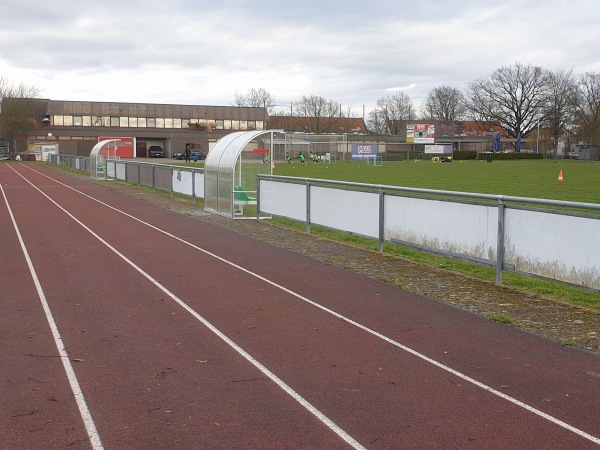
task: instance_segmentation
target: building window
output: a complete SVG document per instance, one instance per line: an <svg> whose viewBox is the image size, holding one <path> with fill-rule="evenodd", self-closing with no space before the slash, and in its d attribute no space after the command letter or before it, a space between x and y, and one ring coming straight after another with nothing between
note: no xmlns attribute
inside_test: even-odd
<svg viewBox="0 0 600 450"><path fill-rule="evenodd" d="M220 130L224 129L224 121L222 120L217 120L216 123L216 129Z"/></svg>
<svg viewBox="0 0 600 450"><path fill-rule="evenodd" d="M73 126L73 116L69 116L65 115L64 117L64 121L63 125L66 126Z"/></svg>
<svg viewBox="0 0 600 450"><path fill-rule="evenodd" d="M156 126L156 119L154 118L147 118L147 127L151 128L155 128Z"/></svg>
<svg viewBox="0 0 600 450"><path fill-rule="evenodd" d="M264 130L264 122L262 121L256 121L256 130Z"/></svg>
<svg viewBox="0 0 600 450"><path fill-rule="evenodd" d="M165 119L163 118L156 118L156 128L165 128Z"/></svg>
<svg viewBox="0 0 600 450"><path fill-rule="evenodd" d="M82 126L82 117L80 116L74 116L73 119L73 126Z"/></svg>
<svg viewBox="0 0 600 450"><path fill-rule="evenodd" d="M83 126L90 127L92 122L92 120L91 116L83 116L82 118L82 122Z"/></svg>
<svg viewBox="0 0 600 450"><path fill-rule="evenodd" d="M62 126L64 122L63 121L63 116L61 115L56 115L54 116L53 117L53 125L58 126Z"/></svg>
<svg viewBox="0 0 600 450"><path fill-rule="evenodd" d="M128 122L128 126L131 127L137 127L138 125L138 119L135 117L130 117Z"/></svg>
<svg viewBox="0 0 600 450"><path fill-rule="evenodd" d="M181 128L188 129L189 127L190 120L188 119L182 119L181 122Z"/></svg>
<svg viewBox="0 0 600 450"><path fill-rule="evenodd" d="M146 118L138 118L137 123L138 121L137 125L138 127L145 128L146 126Z"/></svg>
<svg viewBox="0 0 600 450"><path fill-rule="evenodd" d="M238 130L240 129L240 121L238 120L232 120L231 123L231 129Z"/></svg>
<svg viewBox="0 0 600 450"><path fill-rule="evenodd" d="M111 121L112 121L111 117L107 116L105 117L101 117L101 125L104 127L110 127L111 125Z"/></svg>
<svg viewBox="0 0 600 450"><path fill-rule="evenodd" d="M119 127L119 117L110 116L110 126L113 127Z"/></svg>
<svg viewBox="0 0 600 450"><path fill-rule="evenodd" d="M164 128L174 128L173 118L165 118L164 121Z"/></svg>
<svg viewBox="0 0 600 450"><path fill-rule="evenodd" d="M119 126L123 128L128 127L129 119L128 117L120 117L119 120Z"/></svg>
<svg viewBox="0 0 600 450"><path fill-rule="evenodd" d="M240 131L241 130L247 130L248 128L247 121L243 120L239 122Z"/></svg>
<svg viewBox="0 0 600 450"><path fill-rule="evenodd" d="M247 124L247 129L250 130L256 130L256 122L254 121L248 121Z"/></svg>
<svg viewBox="0 0 600 450"><path fill-rule="evenodd" d="M224 129L227 130L231 129L232 127L231 120L224 120Z"/></svg>

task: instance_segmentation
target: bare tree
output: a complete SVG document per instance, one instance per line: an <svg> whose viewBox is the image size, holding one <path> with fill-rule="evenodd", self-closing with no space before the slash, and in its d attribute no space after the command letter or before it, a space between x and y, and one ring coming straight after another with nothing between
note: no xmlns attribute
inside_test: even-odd
<svg viewBox="0 0 600 450"><path fill-rule="evenodd" d="M401 121L410 120L415 117L415 109L410 98L406 93L400 91L390 96L378 99L376 108L371 111L369 115L369 125L371 130L375 132L379 131L382 134L389 134L396 135L403 131Z"/></svg>
<svg viewBox="0 0 600 450"><path fill-rule="evenodd" d="M548 73L548 86L546 106L544 114L545 120L545 131L549 136L549 140L553 145L555 157L558 144L573 127L575 116L575 107L577 103L577 81L571 70L561 69L557 71Z"/></svg>
<svg viewBox="0 0 600 450"><path fill-rule="evenodd" d="M421 113L422 117L431 121L441 121L447 124L451 124L458 120L462 120L466 117L467 110L465 106L465 101L463 93L459 89L444 85L431 90L428 94L426 99L421 107Z"/></svg>
<svg viewBox="0 0 600 450"><path fill-rule="evenodd" d="M32 86L28 86L22 83L16 85L11 83L3 77L0 77L0 136L4 137L7 141L12 143L12 148L16 150L15 141L15 136L26 131L28 127L35 126L35 121L36 113L35 108L37 103L33 100L40 97L40 90L36 87Z"/></svg>
<svg viewBox="0 0 600 450"><path fill-rule="evenodd" d="M577 123L576 137L581 141L590 144L600 144L600 73L593 72L589 72L579 76L577 100L574 111Z"/></svg>
<svg viewBox="0 0 600 450"><path fill-rule="evenodd" d="M511 136L516 137L520 133L524 137L537 128L538 119L543 121L548 91L548 72L537 66L517 64L513 66L503 67L493 72L489 79L481 79L467 83L466 100L466 106L471 116L478 119L496 123L508 131Z"/></svg>
<svg viewBox="0 0 600 450"><path fill-rule="evenodd" d="M241 107L260 107L265 108L270 115L274 113L274 109L276 105L275 98L263 88L256 89L251 87L247 94L240 94L236 92L234 96L235 100L234 105Z"/></svg>
<svg viewBox="0 0 600 450"><path fill-rule="evenodd" d="M332 100L328 100L323 97L311 94L310 96L303 96L301 100L294 103L294 110L296 114L296 119L304 131L312 133L338 133L340 122L338 119L342 118L343 114L340 104Z"/></svg>
<svg viewBox="0 0 600 450"><path fill-rule="evenodd" d="M18 84L19 85L11 84L5 77L0 77L0 113L1 111L1 103L4 98L40 98L40 91L37 87L33 86L28 86L22 83Z"/></svg>
<svg viewBox="0 0 600 450"><path fill-rule="evenodd" d="M369 112L368 117L367 125L370 132L376 134L381 135L385 135L389 134L389 129L384 116L377 107Z"/></svg>

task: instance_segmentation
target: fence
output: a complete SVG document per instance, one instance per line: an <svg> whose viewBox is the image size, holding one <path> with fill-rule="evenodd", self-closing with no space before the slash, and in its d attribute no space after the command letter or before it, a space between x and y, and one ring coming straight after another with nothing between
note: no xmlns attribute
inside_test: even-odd
<svg viewBox="0 0 600 450"><path fill-rule="evenodd" d="M496 267L496 283L501 284L503 270L563 282L596 291L600 290L600 216L589 211L600 211L600 205L539 199L366 184L259 174L257 192L257 216L274 215L304 222L308 233L312 224L377 239L381 252L384 242L396 243ZM202 169L118 160L108 160L106 175L126 182L196 197L204 198L204 176ZM68 157L50 154L49 163L64 164L73 169L89 171L89 162L83 157Z"/></svg>
<svg viewBox="0 0 600 450"><path fill-rule="evenodd" d="M269 214L306 222L307 233L314 224L377 239L381 252L384 242L397 243L497 267L496 283L501 284L503 270L564 282L593 290L600 290L600 216L575 210L589 210L600 211L600 205L505 196L373 185L325 180L259 175L257 214ZM572 208L568 210L541 209L547 207Z"/></svg>
<svg viewBox="0 0 600 450"><path fill-rule="evenodd" d="M204 196L204 169L200 168L174 165L167 165L133 161L129 160L109 159L106 163L106 179L115 179L140 186L150 187L154 190L168 191L172 195L176 193L191 196L193 201ZM73 156L57 155L49 155L49 163L67 166L71 169L89 172L91 168L90 158Z"/></svg>

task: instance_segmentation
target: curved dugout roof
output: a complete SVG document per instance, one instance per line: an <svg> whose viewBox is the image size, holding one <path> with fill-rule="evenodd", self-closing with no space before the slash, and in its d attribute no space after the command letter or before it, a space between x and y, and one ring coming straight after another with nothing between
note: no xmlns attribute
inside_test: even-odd
<svg viewBox="0 0 600 450"><path fill-rule="evenodd" d="M112 143L116 144L121 139L106 139L108 140L103 140L94 145L90 153L90 173L91 177L101 179L106 178L106 175L104 163L105 159L111 156L109 150L109 144ZM112 156L114 157L116 154L116 149Z"/></svg>
<svg viewBox="0 0 600 450"><path fill-rule="evenodd" d="M247 131L230 133L219 140L210 151L205 161L204 171L205 193L205 210L233 216L233 196L236 166L240 160L240 156L245 147L251 142L261 135L271 133L271 142L273 142L273 133L281 131L279 130L264 130L260 131Z"/></svg>
<svg viewBox="0 0 600 450"><path fill-rule="evenodd" d="M111 156L106 152L101 152L104 148L106 146L111 143L115 143L121 140L119 139L109 139L107 140L103 140L94 145L94 146L91 151L90 156L91 157L95 157L95 156L100 154L106 156Z"/></svg>

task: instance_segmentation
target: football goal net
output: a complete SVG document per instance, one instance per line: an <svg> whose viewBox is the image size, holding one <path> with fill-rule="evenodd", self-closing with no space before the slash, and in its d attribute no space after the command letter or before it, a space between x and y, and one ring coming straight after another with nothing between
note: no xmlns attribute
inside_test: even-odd
<svg viewBox="0 0 600 450"><path fill-rule="evenodd" d="M382 157L380 156L370 156L366 158L368 167L369 166L371 165L374 166L382 166Z"/></svg>

